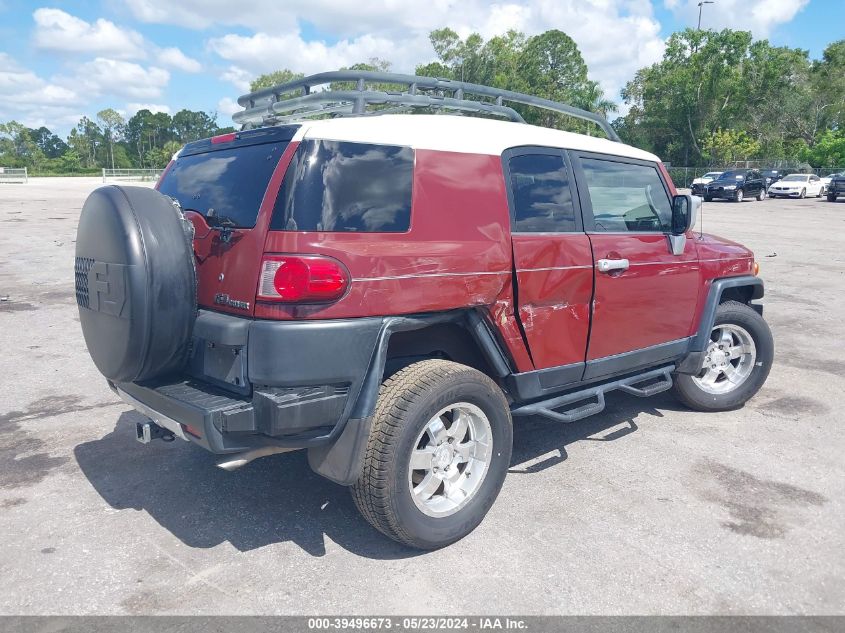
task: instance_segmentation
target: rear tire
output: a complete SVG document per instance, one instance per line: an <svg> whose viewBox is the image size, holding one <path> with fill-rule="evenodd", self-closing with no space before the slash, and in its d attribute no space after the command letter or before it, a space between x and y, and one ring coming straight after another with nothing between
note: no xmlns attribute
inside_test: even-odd
<svg viewBox="0 0 845 633"><path fill-rule="evenodd" d="M836 200L836 195L829 192L827 195L827 201L830 202L835 202Z"/></svg>
<svg viewBox="0 0 845 633"><path fill-rule="evenodd" d="M673 390L676 397L684 404L692 409L702 411L727 411L741 407L759 391L768 376L773 359L774 345L772 334L767 324L755 310L747 305L729 300L717 308L710 344L705 352L701 369L697 375L679 374L675 376Z"/></svg>
<svg viewBox="0 0 845 633"><path fill-rule="evenodd" d="M493 504L502 486L510 461L512 446L512 423L508 404L500 388L486 375L469 367L443 360L424 360L404 368L383 383L374 415L362 472L351 490L355 505L371 525L387 536L407 546L428 550L437 549L458 541L477 527Z"/></svg>
<svg viewBox="0 0 845 633"><path fill-rule="evenodd" d="M762 188L761 188L756 197L756 201L761 201L765 199L767 195L766 189Z"/></svg>
<svg viewBox="0 0 845 633"><path fill-rule="evenodd" d="M714 199L712 197L708 196L704 196L704 198L703 198L705 202L710 202Z"/></svg>

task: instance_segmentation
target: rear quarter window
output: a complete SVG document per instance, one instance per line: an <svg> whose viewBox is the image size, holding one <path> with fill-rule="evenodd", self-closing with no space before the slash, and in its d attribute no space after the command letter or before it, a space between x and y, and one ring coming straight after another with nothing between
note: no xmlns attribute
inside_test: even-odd
<svg viewBox="0 0 845 633"><path fill-rule="evenodd" d="M184 211L193 210L207 217L209 209L213 209L218 218L228 218L238 228L251 228L255 226L260 207L272 174L288 142L279 142L234 147L179 157L167 172L158 187L160 192L177 200Z"/></svg>
<svg viewBox="0 0 845 633"><path fill-rule="evenodd" d="M414 154L412 148L406 147L322 140L307 140L302 142L286 174L279 194L271 223L271 230L345 232L407 232L410 227Z"/></svg>

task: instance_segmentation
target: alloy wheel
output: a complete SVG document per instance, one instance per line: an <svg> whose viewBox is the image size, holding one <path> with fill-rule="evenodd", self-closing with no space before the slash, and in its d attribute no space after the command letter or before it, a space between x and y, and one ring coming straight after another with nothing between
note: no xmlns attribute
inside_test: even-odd
<svg viewBox="0 0 845 633"><path fill-rule="evenodd" d="M725 324L713 328L700 373L692 379L703 391L712 394L724 394L735 390L746 381L753 371L757 356L755 343L749 332L739 325Z"/></svg>
<svg viewBox="0 0 845 633"><path fill-rule="evenodd" d="M417 437L409 462L409 488L416 507L425 514L434 517L445 517L456 513L468 503L478 491L488 471L492 457L492 432L489 419L478 406L463 401L445 407L430 419Z"/></svg>

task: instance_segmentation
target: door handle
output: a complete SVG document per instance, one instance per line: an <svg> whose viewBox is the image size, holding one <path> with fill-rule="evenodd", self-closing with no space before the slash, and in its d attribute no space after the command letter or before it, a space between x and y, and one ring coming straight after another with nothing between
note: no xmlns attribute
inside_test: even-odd
<svg viewBox="0 0 845 633"><path fill-rule="evenodd" d="M597 270L602 273L609 273L615 271L623 271L628 269L630 264L628 259L599 259L596 263Z"/></svg>

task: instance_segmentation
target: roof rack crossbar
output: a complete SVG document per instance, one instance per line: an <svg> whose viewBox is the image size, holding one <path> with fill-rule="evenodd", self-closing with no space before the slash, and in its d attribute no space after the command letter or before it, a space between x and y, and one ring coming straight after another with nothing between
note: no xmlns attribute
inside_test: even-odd
<svg viewBox="0 0 845 633"><path fill-rule="evenodd" d="M367 106L393 104L410 109L432 107L463 112L473 112L501 116L517 122L524 122L523 117L505 102L542 108L591 122L599 126L611 140L619 142L619 137L604 117L570 105L526 94L456 80L384 72L347 70L321 73L246 94L238 98L238 103L246 109L233 115L233 120L239 124L273 123L283 119L287 121L305 119L329 113L357 116L384 113L388 110L367 110ZM351 89L312 90L318 86L322 86L334 82L348 82L355 86ZM392 88L366 86L373 83L398 85L399 91ZM489 101L474 100L469 97L493 99Z"/></svg>

